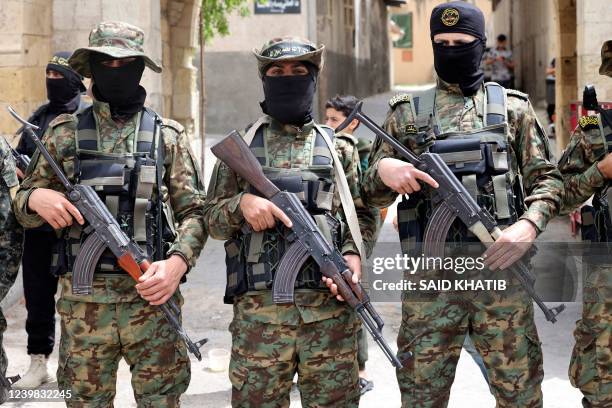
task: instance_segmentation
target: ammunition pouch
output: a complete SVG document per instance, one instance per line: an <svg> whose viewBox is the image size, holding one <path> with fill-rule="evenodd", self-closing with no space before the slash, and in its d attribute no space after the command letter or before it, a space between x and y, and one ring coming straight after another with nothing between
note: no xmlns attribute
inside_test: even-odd
<svg viewBox="0 0 612 408"><path fill-rule="evenodd" d="M275 228L260 232L247 232L225 242L227 277L227 282L224 302L228 304L233 303L234 298L250 291L271 290L278 267L282 258L294 240L292 231L288 229L283 225L278 224ZM301 269L295 283L295 288L304 289L324 289L325 285L321 281L322 275L317 265L310 258L302 265L295 265ZM313 216L316 223L328 240L333 243L336 249L341 249L341 228L340 221L328 214L319 214Z"/></svg>

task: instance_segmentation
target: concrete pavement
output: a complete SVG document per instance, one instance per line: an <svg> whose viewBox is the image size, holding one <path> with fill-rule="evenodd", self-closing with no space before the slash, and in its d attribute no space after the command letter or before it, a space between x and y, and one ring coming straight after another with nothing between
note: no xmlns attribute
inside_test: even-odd
<svg viewBox="0 0 612 408"><path fill-rule="evenodd" d="M231 339L227 328L232 316L231 306L222 304L225 282L224 252L222 242L209 240L196 268L189 273L188 282L181 287L185 298L184 319L185 327L193 339L208 337L210 342L203 347L204 361L199 362L192 358L192 378L190 386L182 400L185 407L229 407L231 385L227 377L227 372L213 372L208 369L209 364L207 354L212 348L223 348L229 350ZM546 408L574 408L580 406L580 393L571 386L567 378L567 368L573 344L572 330L582 308L578 303L571 303L554 326L546 322L541 312L536 308L537 324L544 351L545 377L543 386ZM474 407L493 407L495 403L477 367L464 351L460 359L451 395L450 408ZM376 387L362 398L361 406L366 408L399 407L399 392L395 379L395 374L387 360L370 340L370 358L366 368ZM5 345L9 358L8 374L23 373L30 362L25 353L26 338L24 328L25 310L22 300L5 312L10 327L5 335ZM384 334L393 347L401 319L400 305L395 303L380 303L375 306L386 322ZM136 407L131 393L129 369L123 361L118 374L116 407ZM381 123L387 108L386 102L393 93L389 93L368 98L363 110ZM557 239L561 235L567 235L567 226L562 219L552 223L543 240ZM395 209L391 209L381 235L380 242L397 242L396 236L390 223ZM62 402L11 403L6 407L62 407ZM207 179L214 162L212 155L207 149ZM223 135L209 135L206 145L211 145L220 139ZM291 407L299 407L299 395L294 390ZM57 350L51 355L51 365L55 371L57 365ZM358 129L359 135L368 133L366 129ZM198 146L194 146L194 151L199 151Z"/></svg>

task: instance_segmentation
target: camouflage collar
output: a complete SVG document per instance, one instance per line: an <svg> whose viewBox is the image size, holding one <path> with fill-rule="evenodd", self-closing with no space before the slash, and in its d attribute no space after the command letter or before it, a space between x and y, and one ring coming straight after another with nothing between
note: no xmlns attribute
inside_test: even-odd
<svg viewBox="0 0 612 408"><path fill-rule="evenodd" d="M459 85L460 84L451 84L438 77L437 80L437 88L442 91L448 92L449 93L453 93L461 95L463 95L463 94Z"/></svg>
<svg viewBox="0 0 612 408"><path fill-rule="evenodd" d="M97 125L100 127L121 127L125 126L128 122L135 121L139 114L136 114L131 118L129 120L122 123L117 123L112 117L109 103L99 101L94 99L93 102L93 109L95 114L98 121Z"/></svg>
<svg viewBox="0 0 612 408"><path fill-rule="evenodd" d="M304 138L311 134L314 127L314 121L312 120L301 127L298 127L293 125L283 124L270 116L270 127L273 131L295 136L295 137L300 138L300 137Z"/></svg>

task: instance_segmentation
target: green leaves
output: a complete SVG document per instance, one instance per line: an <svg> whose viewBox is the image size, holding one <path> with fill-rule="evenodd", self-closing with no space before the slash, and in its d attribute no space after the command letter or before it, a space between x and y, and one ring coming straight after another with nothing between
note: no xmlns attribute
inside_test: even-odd
<svg viewBox="0 0 612 408"><path fill-rule="evenodd" d="M204 42L208 42L217 35L226 36L229 32L229 26L228 17L232 12L236 12L243 17L250 15L248 4L251 2L247 0L202 0L201 7L200 20L202 27L202 34Z"/></svg>

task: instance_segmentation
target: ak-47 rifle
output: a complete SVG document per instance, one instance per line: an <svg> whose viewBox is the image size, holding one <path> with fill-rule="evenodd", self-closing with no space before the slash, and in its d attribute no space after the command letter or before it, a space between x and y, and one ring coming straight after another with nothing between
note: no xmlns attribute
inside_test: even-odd
<svg viewBox="0 0 612 408"><path fill-rule="evenodd" d="M119 266L127 272L136 282L150 266L146 253L132 240L125 233L91 186L71 183L40 140L33 131L38 128L20 117L12 108L8 107L9 113L23 125L24 131L36 145L55 173L66 190L66 197L79 211L88 223L86 230L92 231L81 247L74 266L73 277L90 269L91 265L95 266L103 252L108 248L117 258ZM185 343L189 351L201 360L200 347L207 342L206 338L195 343L191 340L180 323L180 310L174 301L171 299L159 306L165 317L175 331ZM73 294L86 294L91 293L91 285L75 285L73 280Z"/></svg>
<svg viewBox="0 0 612 408"><path fill-rule="evenodd" d="M372 305L367 294L360 284L353 284L352 274L341 253L328 242L308 212L294 193L279 190L265 175L260 164L240 134L234 130L225 138L210 149L216 156L286 214L292 223L292 233L288 239L290 244L278 267L273 284L273 299L275 303L292 303L294 299L294 287L297 276L304 262L311 257L319 267L323 276L332 279L338 288L338 292L357 313L366 328L387 357L395 367L401 368L402 364L383 337L382 330L384 323Z"/></svg>
<svg viewBox="0 0 612 408"><path fill-rule="evenodd" d="M435 153L425 152L418 156L404 146L396 139L387 133L365 114L361 112L362 102L359 102L351 113L341 125L335 131L340 131L350 124L352 120L356 119L367 127L378 137L391 146L404 158L418 169L430 175L440 186L436 189L432 189L432 201L435 206L426 226L423 241L423 249L425 254L429 256L442 256L444 251L443 247L451 225L456 218L460 219L466 226L484 245L489 246L501 235L501 231L493 218L485 208L481 208L439 155ZM523 261L519 260L509 268L515 277L543 312L548 321L555 323L557 315L565 309L564 303L551 309L546 306L540 296L536 293L534 288L535 278Z"/></svg>

